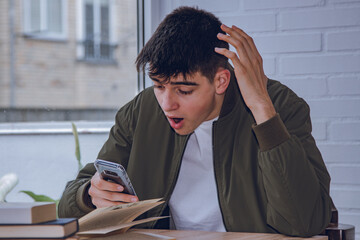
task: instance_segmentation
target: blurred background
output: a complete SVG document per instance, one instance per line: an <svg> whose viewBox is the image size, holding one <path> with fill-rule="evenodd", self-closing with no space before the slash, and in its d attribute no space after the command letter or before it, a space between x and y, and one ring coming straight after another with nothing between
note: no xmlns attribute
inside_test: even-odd
<svg viewBox="0 0 360 240"><path fill-rule="evenodd" d="M94 161L99 150L106 139L117 110L151 82L142 74L136 72L134 62L138 52L165 15L175 8L182 5L197 6L212 12L226 24L239 26L252 36L264 60L265 73L271 78L280 81L291 88L310 105L313 124L313 133L332 178L331 195L339 212L340 222L356 225L356 238L360 240L360 0L175 0L0 0L0 176L13 171L19 176L19 184L8 196L7 201L32 201L19 190L29 190L59 199L67 181L72 180L77 174L74 140L71 130L71 122L75 122L79 130L80 144L83 163Z"/></svg>
<svg viewBox="0 0 360 240"><path fill-rule="evenodd" d="M3 110L0 121L4 122L64 120L111 120L116 109L131 99L137 91L137 75L133 65L137 51L137 6L135 0L83 0L79 1L59 0L1 0L0 5L1 12L0 29L1 52L0 57L0 106Z"/></svg>

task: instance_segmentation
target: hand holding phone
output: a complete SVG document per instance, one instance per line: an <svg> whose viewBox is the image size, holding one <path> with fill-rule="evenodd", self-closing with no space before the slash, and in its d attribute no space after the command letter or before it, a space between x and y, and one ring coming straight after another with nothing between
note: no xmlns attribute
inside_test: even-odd
<svg viewBox="0 0 360 240"><path fill-rule="evenodd" d="M139 200L131 183L128 177L124 168L119 164L99 159L94 162L94 164L97 171L91 179L90 184L88 191L90 198L91 203L97 208L112 206L117 205L124 203L136 202Z"/></svg>
<svg viewBox="0 0 360 240"><path fill-rule="evenodd" d="M125 193L136 196L136 195L135 191L127 174L124 168L121 164L119 164L112 162L99 159L97 159L94 164L96 168L102 179L106 180L107 181L111 181L119 184L124 187L124 189L123 193Z"/></svg>
<svg viewBox="0 0 360 240"><path fill-rule="evenodd" d="M102 179L101 175L97 171L91 179L89 188L87 192L90 197L91 204L98 208L113 206L118 205L124 203L128 203L135 202L139 201L138 197L133 195L128 194L123 192L124 191L124 187L117 183L112 182L108 181Z"/></svg>

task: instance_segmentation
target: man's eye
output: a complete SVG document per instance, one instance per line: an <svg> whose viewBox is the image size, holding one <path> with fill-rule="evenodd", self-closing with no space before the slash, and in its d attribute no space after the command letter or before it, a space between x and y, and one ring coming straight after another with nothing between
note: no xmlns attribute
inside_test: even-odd
<svg viewBox="0 0 360 240"><path fill-rule="evenodd" d="M187 95L192 93L193 91L194 90L185 91L178 89L180 90L178 90L180 94Z"/></svg>

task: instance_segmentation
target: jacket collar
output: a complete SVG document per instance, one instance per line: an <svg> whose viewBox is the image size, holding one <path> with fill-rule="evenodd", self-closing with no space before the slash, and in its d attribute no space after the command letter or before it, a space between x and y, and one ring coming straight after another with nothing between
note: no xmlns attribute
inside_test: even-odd
<svg viewBox="0 0 360 240"><path fill-rule="evenodd" d="M230 82L228 87L226 91L222 107L220 111L219 119L224 117L227 115L234 109L235 105L239 104L241 113L250 112L250 111L246 105L241 94L238 86L237 79L236 79L233 67L229 64L228 63L228 68L231 74Z"/></svg>

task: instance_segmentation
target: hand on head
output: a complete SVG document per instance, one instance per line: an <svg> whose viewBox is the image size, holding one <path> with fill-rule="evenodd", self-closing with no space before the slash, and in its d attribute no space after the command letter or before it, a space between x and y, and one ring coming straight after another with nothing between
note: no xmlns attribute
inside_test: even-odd
<svg viewBox="0 0 360 240"><path fill-rule="evenodd" d="M235 26L229 27L223 24L221 28L226 34L218 33L218 39L227 42L235 48L236 52L231 51L225 48L215 48L215 51L220 54L225 56L231 60L234 66L235 73L240 90L246 104L252 112L257 123L258 124L265 121L274 116L276 112L267 91L267 78L264 72L262 58L258 51L252 38L239 28Z"/></svg>

